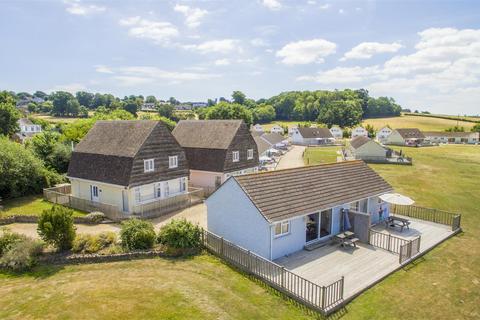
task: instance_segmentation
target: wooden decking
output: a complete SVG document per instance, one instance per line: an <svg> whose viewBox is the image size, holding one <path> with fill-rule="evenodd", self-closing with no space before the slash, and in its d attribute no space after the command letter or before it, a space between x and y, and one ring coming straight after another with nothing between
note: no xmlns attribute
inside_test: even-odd
<svg viewBox="0 0 480 320"><path fill-rule="evenodd" d="M328 285L342 276L345 276L344 299L351 297L397 269L399 265L399 255L362 243L356 248L341 248L337 243L332 243L312 251L303 250L276 260L275 262L303 277L319 285ZM421 245L420 250L424 251L434 246L452 234L451 228L447 226L409 218L411 222L410 230L406 229L402 232L396 229L385 229L385 224L380 224L373 227L376 231L387 233L407 239L412 239L421 235Z"/></svg>

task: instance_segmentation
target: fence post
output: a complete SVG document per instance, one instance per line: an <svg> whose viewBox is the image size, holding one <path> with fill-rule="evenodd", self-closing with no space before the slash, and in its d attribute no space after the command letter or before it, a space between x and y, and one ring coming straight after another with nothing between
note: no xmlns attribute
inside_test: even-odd
<svg viewBox="0 0 480 320"><path fill-rule="evenodd" d="M340 298L343 299L344 291L344 277L342 274L341 281L340 294Z"/></svg>
<svg viewBox="0 0 480 320"><path fill-rule="evenodd" d="M281 285L284 289L285 287L285 269L282 265L281 270Z"/></svg>
<svg viewBox="0 0 480 320"><path fill-rule="evenodd" d="M225 238L221 237L221 243L220 252L223 257L224 255L224 239Z"/></svg>
<svg viewBox="0 0 480 320"><path fill-rule="evenodd" d="M206 249L205 238L205 230L202 228L201 238L202 244Z"/></svg>
<svg viewBox="0 0 480 320"><path fill-rule="evenodd" d="M391 234L388 234L388 251L391 251Z"/></svg>
<svg viewBox="0 0 480 320"><path fill-rule="evenodd" d="M322 291L322 300L321 307L323 311L325 310L325 306L326 294L325 295L326 287L324 286L320 287L322 288L321 293Z"/></svg>

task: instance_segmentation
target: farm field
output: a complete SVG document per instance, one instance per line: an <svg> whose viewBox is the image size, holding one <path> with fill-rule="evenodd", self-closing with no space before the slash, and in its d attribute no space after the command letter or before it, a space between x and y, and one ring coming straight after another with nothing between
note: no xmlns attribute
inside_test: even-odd
<svg viewBox="0 0 480 320"><path fill-rule="evenodd" d="M403 115L399 117L383 118L365 119L362 124L364 125L368 124L372 125L376 129L380 129L385 126L388 125L393 128L417 128L423 131L443 131L458 124L460 126L464 127L468 132L476 123L469 122L444 119L439 118L416 116Z"/></svg>
<svg viewBox="0 0 480 320"><path fill-rule="evenodd" d="M53 124L60 123L71 123L80 119L82 119L83 118L73 117L58 117L50 115L42 114L34 114L32 115L36 118L41 119Z"/></svg>
<svg viewBox="0 0 480 320"><path fill-rule="evenodd" d="M201 255L192 258L178 259L165 259L159 258L134 261L59 267L39 267L32 273L20 276L4 274L0 274L0 319L192 319L315 319L304 310L274 294L267 288L231 269L211 255Z"/></svg>
<svg viewBox="0 0 480 320"><path fill-rule="evenodd" d="M412 197L417 205L462 213L462 223L463 233L445 242L411 266L394 274L359 297L347 306L347 314L341 319L480 319L480 267L480 237L480 215L479 211L480 203L480 146L443 145L438 147L422 148L402 148L406 154L413 157L414 166L379 165L370 166L393 185L396 191ZM320 151L314 156L310 150L310 159L316 159L318 163L331 159L337 150L331 147L331 154L327 154L326 149Z"/></svg>

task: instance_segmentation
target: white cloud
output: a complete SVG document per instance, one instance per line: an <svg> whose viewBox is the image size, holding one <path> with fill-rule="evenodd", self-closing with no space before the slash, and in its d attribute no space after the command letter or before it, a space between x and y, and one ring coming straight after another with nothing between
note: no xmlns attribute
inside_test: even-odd
<svg viewBox="0 0 480 320"><path fill-rule="evenodd" d="M49 89L45 90L46 92L63 91L69 92L73 94L77 92L78 91L83 91L87 89L85 85L80 83L69 83L71 84L56 85L53 87Z"/></svg>
<svg viewBox="0 0 480 320"><path fill-rule="evenodd" d="M326 4L319 6L319 9L324 10L328 9L329 7L330 9L330 4Z"/></svg>
<svg viewBox="0 0 480 320"><path fill-rule="evenodd" d="M374 77L380 77L378 66L368 67L364 68L362 67L356 66L354 67L338 67L325 71L319 71L316 75L310 76L301 76L296 79L298 81L313 81L318 83L327 84L333 83L338 84L356 83L371 79Z"/></svg>
<svg viewBox="0 0 480 320"><path fill-rule="evenodd" d="M79 0L65 0L64 2L66 5L66 11L71 14L77 15L81 15L85 16L91 14L100 13L105 11L107 7L101 6L99 6L91 4L84 4Z"/></svg>
<svg viewBox="0 0 480 320"><path fill-rule="evenodd" d="M123 66L125 67L110 68L112 75L111 79L118 82L119 85L124 86L135 86L152 83L165 82L177 84L188 81L202 80L220 77L219 74L206 73L200 72L192 72L170 71L150 66Z"/></svg>
<svg viewBox="0 0 480 320"><path fill-rule="evenodd" d="M217 59L219 60L215 60L214 63L217 66L226 66L231 64L230 60L228 59Z"/></svg>
<svg viewBox="0 0 480 320"><path fill-rule="evenodd" d="M350 59L370 59L373 55L383 53L392 53L396 52L404 46L396 42L392 43L367 42L363 42L356 46L346 53L342 59L339 59L342 61Z"/></svg>
<svg viewBox="0 0 480 320"><path fill-rule="evenodd" d="M276 0L262 0L262 5L271 10L279 10L283 7L280 1Z"/></svg>
<svg viewBox="0 0 480 320"><path fill-rule="evenodd" d="M165 44L169 43L172 38L177 37L179 33L176 27L172 24L168 22L148 20L137 16L129 18L119 20L120 25L124 26L129 28L128 32L130 36L137 38L151 40L158 44Z"/></svg>
<svg viewBox="0 0 480 320"><path fill-rule="evenodd" d="M264 39L260 38L255 38L251 40L250 39L250 44L255 47L263 47L268 46L268 44Z"/></svg>
<svg viewBox="0 0 480 320"><path fill-rule="evenodd" d="M316 1L314 0L308 0L307 3L307 4L311 5L315 5L316 3Z"/></svg>
<svg viewBox="0 0 480 320"><path fill-rule="evenodd" d="M191 6L176 4L174 8L174 11L181 13L185 16L185 23L188 27L193 28L195 28L199 26L202 22L202 21L208 13L208 11L203 9L190 7Z"/></svg>
<svg viewBox="0 0 480 320"><path fill-rule="evenodd" d="M340 10L339 8L339 12L338 10L339 14L345 14L345 10L341 8Z"/></svg>
<svg viewBox="0 0 480 320"><path fill-rule="evenodd" d="M276 56L282 58L281 62L285 64L290 65L316 63L324 63L324 57L335 53L336 48L336 44L332 42L322 39L314 39L312 40L307 40L289 43L283 47L283 48L276 52Z"/></svg>
<svg viewBox="0 0 480 320"><path fill-rule="evenodd" d="M189 50L196 51L202 54L213 53L217 53L226 54L236 50L241 52L241 49L239 45L239 41L234 39L223 39L221 40L213 40L204 42L199 44L191 45L183 45L182 48Z"/></svg>
<svg viewBox="0 0 480 320"><path fill-rule="evenodd" d="M96 65L95 67L95 71L99 73L105 73L110 74L114 73L110 68L104 65Z"/></svg>

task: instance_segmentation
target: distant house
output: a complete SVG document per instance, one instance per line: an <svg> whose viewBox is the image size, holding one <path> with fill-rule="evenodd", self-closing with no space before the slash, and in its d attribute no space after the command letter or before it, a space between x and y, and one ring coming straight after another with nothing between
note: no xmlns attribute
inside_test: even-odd
<svg viewBox="0 0 480 320"><path fill-rule="evenodd" d="M333 144L335 141L335 139L328 128L311 128L299 127L294 130L292 134L292 143L299 145L324 145Z"/></svg>
<svg viewBox="0 0 480 320"><path fill-rule="evenodd" d="M262 136L254 136L254 140L257 146L257 147L259 158L268 156L268 151L271 147L272 146L260 137Z"/></svg>
<svg viewBox="0 0 480 320"><path fill-rule="evenodd" d="M77 146L72 154L67 175L71 183L71 192L74 197L87 201L102 203L115 206L126 214L138 213L142 205L187 193L188 189L188 165L184 151L166 127L159 121L97 121L93 127Z"/></svg>
<svg viewBox="0 0 480 320"><path fill-rule="evenodd" d="M277 133L283 135L284 133L284 129L280 126L277 124L275 124L275 125L271 127L270 132L271 133Z"/></svg>
<svg viewBox="0 0 480 320"><path fill-rule="evenodd" d="M184 149L187 157L190 169L190 181L193 186L207 188L216 188L219 186L231 176L255 172L258 170L259 159L257 145L243 120L181 120L172 132L175 138Z"/></svg>
<svg viewBox="0 0 480 320"><path fill-rule="evenodd" d="M256 124L254 125L253 125L251 130L257 132L264 132L263 128L260 124Z"/></svg>
<svg viewBox="0 0 480 320"><path fill-rule="evenodd" d="M358 136L361 136L368 137L368 131L364 128L360 126L359 126L355 128L353 128L351 133L351 137L354 138Z"/></svg>
<svg viewBox="0 0 480 320"><path fill-rule="evenodd" d="M349 153L353 159L366 160L364 161L373 160L385 160L388 156L389 150L378 143L374 141L367 137L359 136L352 139L349 144L348 149Z"/></svg>
<svg viewBox="0 0 480 320"><path fill-rule="evenodd" d="M191 104L179 104L174 106L175 110L192 110L192 108L193 108Z"/></svg>
<svg viewBox="0 0 480 320"><path fill-rule="evenodd" d="M345 217L349 210L369 214L372 222L378 221L381 215L386 218L389 214L389 205L380 201L379 196L392 191L392 187L362 161L348 161L342 162L239 176L230 178L206 200L208 230L267 259L273 260L303 249L307 245L327 241L343 230Z"/></svg>
<svg viewBox="0 0 480 320"><path fill-rule="evenodd" d="M270 145L270 148L285 148L288 144L288 139L286 138L282 135L278 133L266 133L260 136L261 140L262 139Z"/></svg>
<svg viewBox="0 0 480 320"><path fill-rule="evenodd" d="M192 102L191 104L193 108L198 108L207 107L208 105L207 103L203 102Z"/></svg>
<svg viewBox="0 0 480 320"><path fill-rule="evenodd" d="M156 111L156 104L154 103L143 103L141 107L141 111Z"/></svg>
<svg viewBox="0 0 480 320"><path fill-rule="evenodd" d="M425 138L423 134L419 129L415 128L403 128L399 129L394 129L390 135L387 138L385 142L387 144L393 145L397 145L418 146L424 144Z"/></svg>
<svg viewBox="0 0 480 320"><path fill-rule="evenodd" d="M480 142L480 132L429 132L423 132L424 138L432 143L442 143L463 144L476 144Z"/></svg>
<svg viewBox="0 0 480 320"><path fill-rule="evenodd" d="M297 126L292 126L294 127L289 127L288 130L288 135L290 138L293 134L298 128Z"/></svg>
<svg viewBox="0 0 480 320"><path fill-rule="evenodd" d="M42 130L41 125L34 124L32 121L27 118L22 118L18 120L18 124L20 131L15 134L13 138L15 140L22 143L36 134L42 132Z"/></svg>
<svg viewBox="0 0 480 320"><path fill-rule="evenodd" d="M387 127L384 127L382 128L376 132L376 138L379 142L384 143L386 142L388 137L392 132L393 131L391 128Z"/></svg>
<svg viewBox="0 0 480 320"><path fill-rule="evenodd" d="M332 135L335 139L342 139L343 137L343 131L340 127L336 126L334 126L330 128L330 131Z"/></svg>

